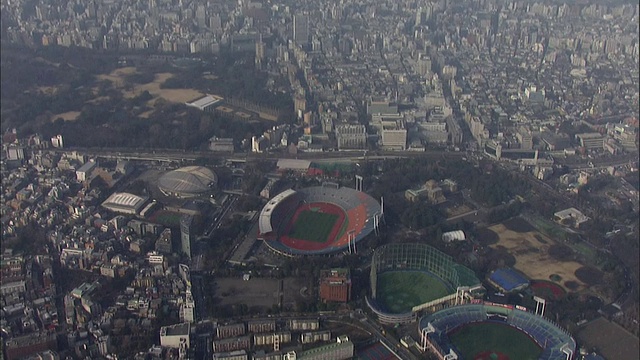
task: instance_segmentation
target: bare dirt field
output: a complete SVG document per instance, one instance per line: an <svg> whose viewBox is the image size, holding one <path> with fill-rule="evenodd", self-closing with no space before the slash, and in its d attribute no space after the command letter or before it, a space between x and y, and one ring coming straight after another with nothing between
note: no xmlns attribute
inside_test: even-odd
<svg viewBox="0 0 640 360"><path fill-rule="evenodd" d="M109 74L103 74L96 76L101 80L108 80L112 82L116 83L122 80L126 75L130 75L135 73L137 68L133 67L122 67L124 68L119 68L113 71Z"/></svg>
<svg viewBox="0 0 640 360"><path fill-rule="evenodd" d="M577 340L588 349L595 347L599 353L607 359L636 359L640 358L640 347L638 338L620 326L601 317L588 323L576 332Z"/></svg>
<svg viewBox="0 0 640 360"><path fill-rule="evenodd" d="M463 204L459 206L455 206L447 207L445 210L447 217L451 217L456 216L467 213L474 210L465 204Z"/></svg>
<svg viewBox="0 0 640 360"><path fill-rule="evenodd" d="M54 86L41 86L36 89L40 92L40 93L51 96L55 95L58 91L58 87Z"/></svg>
<svg viewBox="0 0 640 360"><path fill-rule="evenodd" d="M239 278L218 278L216 281L216 298L220 299L219 305L231 305L240 303L244 303L251 307L252 306L270 307L279 303L279 286L280 280L274 279L253 279L248 281L244 281Z"/></svg>
<svg viewBox="0 0 640 360"><path fill-rule="evenodd" d="M146 118L145 119L149 117L153 112L153 110L150 110L146 111L138 115L138 117L142 118Z"/></svg>
<svg viewBox="0 0 640 360"><path fill-rule="evenodd" d="M568 291L578 291L586 288L590 285L580 280L576 275L577 270L583 268L582 264L570 259L559 260L553 253L555 242L538 232L524 220L519 219L510 223L493 225L485 230L486 234L495 233L497 239L493 236L487 245L496 250L501 252L505 251L513 257L515 261L514 268L521 271L531 279L550 280L552 275L559 276L561 280L557 282Z"/></svg>
<svg viewBox="0 0 640 360"><path fill-rule="evenodd" d="M224 306L243 303L250 307L256 307L269 308L282 302L282 307L294 306L297 299L302 297L301 292L304 288L306 284L306 279L300 278L289 278L282 280L267 278L253 278L248 281L233 277L235 278L216 278L215 293L215 297L218 301L218 305Z"/></svg>
<svg viewBox="0 0 640 360"><path fill-rule="evenodd" d="M87 101L87 103L96 104L98 104L106 101L110 99L109 98L108 96L99 96ZM97 94L97 90L94 89L94 95Z"/></svg>
<svg viewBox="0 0 640 360"><path fill-rule="evenodd" d="M204 96L202 92L192 89L161 89L159 86L174 75L170 73L159 73L155 74L154 82L140 85L134 85L132 90L128 90L124 88L125 80L126 76L136 73L135 67L123 67L115 70L109 74L98 75L97 78L101 80L107 80L111 81L114 87L121 90L125 98L133 98L147 91L155 98L148 101L149 106L159 97L171 102L184 103L195 99Z"/></svg>
<svg viewBox="0 0 640 360"><path fill-rule="evenodd" d="M68 112L52 115L50 119L52 121L58 120L56 119L61 118L65 121L75 121L81 113L82 112L76 111L70 111Z"/></svg>

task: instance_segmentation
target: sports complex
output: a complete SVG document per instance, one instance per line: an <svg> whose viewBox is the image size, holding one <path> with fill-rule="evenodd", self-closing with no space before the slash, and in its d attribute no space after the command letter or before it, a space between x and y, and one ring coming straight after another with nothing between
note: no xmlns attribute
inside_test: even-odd
<svg viewBox="0 0 640 360"><path fill-rule="evenodd" d="M473 299L472 304L467 304L451 307L423 317L418 324L422 349L430 351L440 359L505 360L572 360L576 351L576 343L569 333L550 321L519 306L496 304Z"/></svg>
<svg viewBox="0 0 640 360"><path fill-rule="evenodd" d="M424 310L435 311L446 305L460 304L471 300L476 292L484 290L472 270L454 262L451 257L428 245L415 243L405 243L403 244L389 244L376 249L372 258L370 274L371 296L366 299L368 307L375 313L381 323L388 324L406 323L415 321L417 313Z"/></svg>
<svg viewBox="0 0 640 360"><path fill-rule="evenodd" d="M259 216L259 236L273 252L287 256L314 255L329 254L344 251L356 252L356 244L377 228L379 220L382 215L382 207L375 199L364 193L351 188L340 187L335 184L325 184L325 185L294 190L288 189L272 198L263 208Z"/></svg>

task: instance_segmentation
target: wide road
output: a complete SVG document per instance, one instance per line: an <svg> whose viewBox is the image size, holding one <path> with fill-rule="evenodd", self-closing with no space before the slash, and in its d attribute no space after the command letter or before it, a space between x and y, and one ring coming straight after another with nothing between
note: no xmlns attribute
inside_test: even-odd
<svg viewBox="0 0 640 360"><path fill-rule="evenodd" d="M581 161L574 163L569 163L564 159L560 157L554 159L559 163L565 165L572 170L604 169L610 166L619 166L626 165L634 161L638 161L638 152L626 154L616 156L612 156L604 158L594 159L581 159Z"/></svg>
<svg viewBox="0 0 640 360"><path fill-rule="evenodd" d="M59 153L69 153L76 152L82 154L113 159L171 162L196 161L196 159L249 161L248 162L264 160L293 159L301 159L319 162L329 162L369 160L380 160L398 158L408 158L419 157L452 159L465 157L467 153L437 149L422 151L372 151L360 150L338 151L327 151L320 153L306 153L302 152L294 155L280 152L252 153L216 153L208 151L190 151L167 149L142 149L120 148L66 148L64 149L50 149ZM596 168L606 168L610 166L618 166L627 164L631 161L637 160L637 153L598 159L580 159L574 163L560 157L554 159L558 164L562 164L573 170L583 170Z"/></svg>
<svg viewBox="0 0 640 360"><path fill-rule="evenodd" d="M193 161L200 158L225 160L232 159L243 161L275 160L283 158L302 159L314 161L333 160L373 160L395 158L420 157L449 158L461 158L465 156L465 152L455 152L440 150L428 150L423 152L405 151L389 151L385 152L379 151L374 152L361 150L355 151L330 151L319 153L299 153L295 155L284 153L217 153L202 151L188 151L161 149L156 150L140 149L103 149L81 148L55 149L54 151L61 153L67 153L76 152L84 155L118 159L157 161Z"/></svg>

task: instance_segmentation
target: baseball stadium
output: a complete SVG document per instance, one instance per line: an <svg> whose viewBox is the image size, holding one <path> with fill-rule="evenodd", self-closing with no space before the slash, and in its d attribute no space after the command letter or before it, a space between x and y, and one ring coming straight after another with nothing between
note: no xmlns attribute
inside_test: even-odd
<svg viewBox="0 0 640 360"><path fill-rule="evenodd" d="M570 334L552 322L520 306L496 304L474 299L473 303L451 307L423 317L418 324L422 349L436 355L437 359L506 360L572 360L576 351L576 343Z"/></svg>
<svg viewBox="0 0 640 360"><path fill-rule="evenodd" d="M454 262L451 257L428 245L415 243L405 243L403 244L389 244L376 249L372 258L370 274L371 296L366 298L367 304L376 315L381 323L387 324L408 323L416 320L416 314L422 310L432 311L437 310L446 305L458 304L470 301L476 292L482 292L481 282L476 277L473 271Z"/></svg>
<svg viewBox="0 0 640 360"><path fill-rule="evenodd" d="M369 195L351 188L340 187L335 184L325 184L321 186L312 187L295 190L288 189L272 198L261 211L259 218L259 236L273 252L290 257L306 255L320 255L348 251L355 252L357 243L375 230L382 215L382 209L379 203Z"/></svg>

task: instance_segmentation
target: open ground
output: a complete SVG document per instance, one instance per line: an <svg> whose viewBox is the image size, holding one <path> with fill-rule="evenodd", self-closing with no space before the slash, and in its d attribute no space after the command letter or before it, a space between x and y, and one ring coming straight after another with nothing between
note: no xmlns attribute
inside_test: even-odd
<svg viewBox="0 0 640 360"><path fill-rule="evenodd" d="M154 106L157 100L161 98L169 102L178 103L183 103L195 100L204 96L205 94L193 88L162 89L160 85L175 75L169 72L155 73L153 81L145 84L127 84L127 77L137 73L137 69L132 66L117 69L108 74L97 75L96 79L100 81L109 81L113 87L121 92L124 98L130 99L138 96L148 91L152 98L145 103L149 106ZM257 112L241 107L227 105L223 107L220 105L219 110L228 113L233 113L237 116L247 120L260 118L264 120L276 121L277 117L265 112L257 111ZM52 121L62 116L65 120L73 120L78 116L71 113L53 115ZM43 87L38 90L45 93L54 93L58 90L54 87ZM148 110L138 115L138 117L147 118L153 113L153 110ZM89 101L89 103L98 103L105 97L97 97ZM218 79L213 75L203 75L203 77L212 80ZM94 94L97 95L99 89L93 88Z"/></svg>
<svg viewBox="0 0 640 360"><path fill-rule="evenodd" d="M146 84L135 84L132 89L125 89L125 78L129 75L136 73L136 67L127 67L117 69L107 75L105 74L96 76L100 80L109 80L116 89L120 89L125 98L133 98L147 91L154 97L146 103L151 106L158 98L162 98L170 102L182 103L190 101L198 98L204 96L204 94L194 89L161 89L159 86L174 75L170 73L159 73L155 74L154 81Z"/></svg>
<svg viewBox="0 0 640 360"><path fill-rule="evenodd" d="M562 261L557 259L553 252L558 246L556 242L539 232L523 219L517 218L504 223L491 226L483 232L486 238L490 238L492 234L496 241L491 241L490 247L497 250L505 250L515 258L515 268L521 271L531 279L547 280L559 277L559 284L568 291L579 291L589 286L577 278L576 271L582 268L583 264L573 260Z"/></svg>
<svg viewBox="0 0 640 360"><path fill-rule="evenodd" d="M221 306L236 305L241 303L246 304L249 308L256 307L265 309L281 303L284 308L295 306L296 300L302 298L306 295L305 288L308 284L306 279L302 278L289 278L282 280L268 278L252 279L246 282L240 278L232 277L234 278L216 278L215 283L215 287L213 295L216 299L216 305Z"/></svg>
<svg viewBox="0 0 640 360"><path fill-rule="evenodd" d="M76 111L71 111L67 112L53 115L50 118L51 121L54 121L61 117L64 121L75 121L81 113L82 112Z"/></svg>

